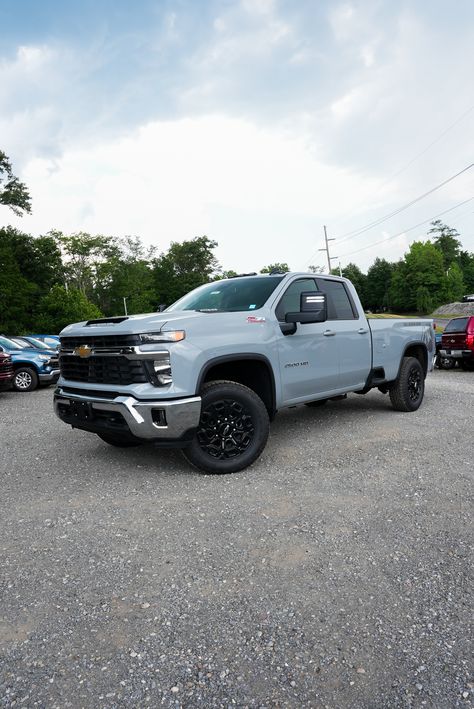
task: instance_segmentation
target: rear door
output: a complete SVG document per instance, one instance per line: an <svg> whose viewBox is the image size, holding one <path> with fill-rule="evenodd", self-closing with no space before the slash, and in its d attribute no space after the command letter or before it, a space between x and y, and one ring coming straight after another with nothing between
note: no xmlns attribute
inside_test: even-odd
<svg viewBox="0 0 474 709"><path fill-rule="evenodd" d="M332 333L329 337L333 340L336 349L339 362L339 387L350 389L362 388L365 384L372 365L372 347L371 334L365 317L359 319L359 313L344 282L317 277L316 281L320 290L326 293L328 308L328 319L326 323L325 334Z"/></svg>

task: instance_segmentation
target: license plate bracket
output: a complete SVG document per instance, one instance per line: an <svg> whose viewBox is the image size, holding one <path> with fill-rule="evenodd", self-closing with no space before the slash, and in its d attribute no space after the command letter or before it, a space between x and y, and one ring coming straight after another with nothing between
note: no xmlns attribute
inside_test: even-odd
<svg viewBox="0 0 474 709"><path fill-rule="evenodd" d="M88 420L92 418L92 410L90 402L71 401L70 410L73 416L78 419L83 421Z"/></svg>

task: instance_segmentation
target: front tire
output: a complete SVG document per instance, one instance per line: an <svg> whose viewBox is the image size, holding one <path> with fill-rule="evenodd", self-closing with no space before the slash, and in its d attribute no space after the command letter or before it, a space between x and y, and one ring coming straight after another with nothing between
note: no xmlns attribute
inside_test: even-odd
<svg viewBox="0 0 474 709"><path fill-rule="evenodd" d="M13 381L13 388L19 392L27 392L35 390L38 386L39 381L36 372L32 368L26 367L21 367L15 370Z"/></svg>
<svg viewBox="0 0 474 709"><path fill-rule="evenodd" d="M194 466L204 472L215 474L224 474L237 472L249 466L260 456L267 442L269 431L269 417L266 407L254 391L243 385L228 381L213 381L204 385L201 392L202 402L199 426L191 445L182 451L185 458Z"/></svg>
<svg viewBox="0 0 474 709"><path fill-rule="evenodd" d="M411 412L416 411L422 403L424 392L425 375L419 360L413 357L404 357L401 366L398 378L390 388L390 397L393 408L398 411Z"/></svg>

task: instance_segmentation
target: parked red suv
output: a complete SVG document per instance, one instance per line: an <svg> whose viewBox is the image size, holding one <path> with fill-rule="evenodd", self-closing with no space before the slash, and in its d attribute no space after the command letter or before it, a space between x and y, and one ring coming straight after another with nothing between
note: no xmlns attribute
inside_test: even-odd
<svg viewBox="0 0 474 709"><path fill-rule="evenodd" d="M12 383L14 374L11 356L3 352L0 347L0 390L9 389Z"/></svg>
<svg viewBox="0 0 474 709"><path fill-rule="evenodd" d="M459 362L463 369L474 370L474 316L466 316L451 319L446 326L442 336L442 340L440 352L442 356L450 357Z"/></svg>

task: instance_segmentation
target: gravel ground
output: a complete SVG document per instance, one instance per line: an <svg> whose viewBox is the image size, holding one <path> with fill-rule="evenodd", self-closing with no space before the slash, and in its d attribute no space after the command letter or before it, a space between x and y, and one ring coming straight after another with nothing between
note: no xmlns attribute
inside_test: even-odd
<svg viewBox="0 0 474 709"><path fill-rule="evenodd" d="M436 371L429 378L423 407L414 414L394 413L387 398L376 392L331 403L319 410L300 407L277 415L265 453L252 468L232 476L205 476L190 469L176 451L158 451L150 446L126 450L112 449L93 435L70 429L55 418L51 408L52 388L27 394L0 394L1 477L0 524L0 707L326 707L330 708L469 707L474 705L472 666L472 424L474 372Z"/></svg>

